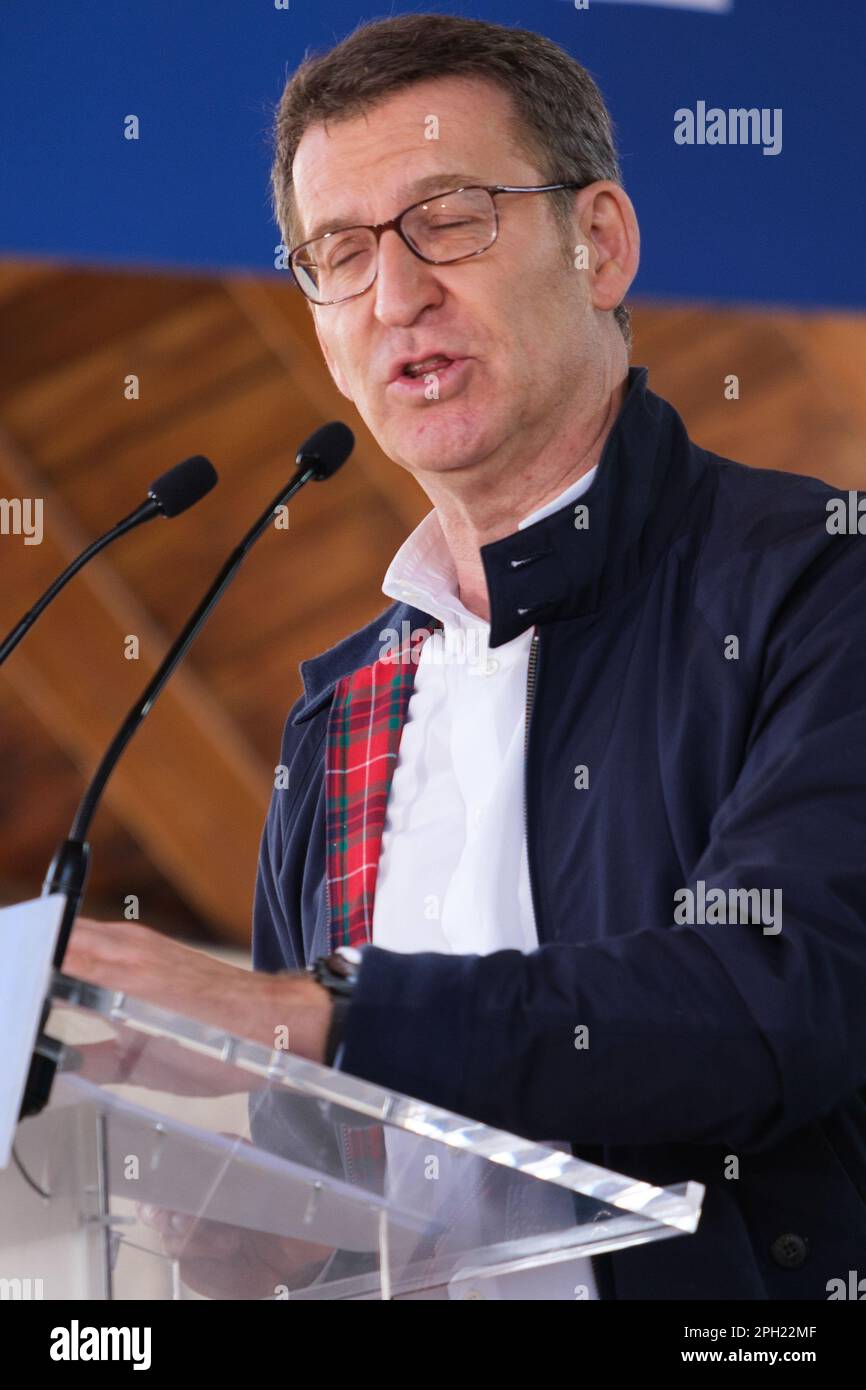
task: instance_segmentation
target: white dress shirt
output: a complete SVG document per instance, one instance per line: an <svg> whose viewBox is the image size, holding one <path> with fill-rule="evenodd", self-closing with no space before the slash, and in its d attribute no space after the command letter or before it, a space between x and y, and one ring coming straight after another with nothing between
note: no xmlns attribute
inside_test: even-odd
<svg viewBox="0 0 866 1390"><path fill-rule="evenodd" d="M372 941L392 951L482 954L509 948L528 953L539 946L530 890L524 827L524 749L527 669L533 629L491 650L488 646L490 623L466 609L458 596L456 571L435 509L426 516L396 553L381 587L387 596L408 602L444 623L422 645L389 795L375 890ZM585 1283L590 1299L598 1296L589 1259L571 1265L532 1271L501 1297L575 1298L574 1285ZM575 501L588 489L597 470L592 469L550 502L520 521L519 530ZM388 1133L389 1172L398 1177L401 1136ZM560 1202L560 1224L572 1224L565 1191L549 1193L548 1204ZM406 1156L417 1163L417 1146L407 1145ZM453 1178L466 1183L465 1161ZM448 1174L437 1190L444 1198Z"/></svg>

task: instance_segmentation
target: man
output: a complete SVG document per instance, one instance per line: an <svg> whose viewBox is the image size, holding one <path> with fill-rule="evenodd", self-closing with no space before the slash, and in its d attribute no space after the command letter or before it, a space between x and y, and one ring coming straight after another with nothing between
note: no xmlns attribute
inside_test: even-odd
<svg viewBox="0 0 866 1390"><path fill-rule="evenodd" d="M866 616L862 540L828 524L835 495L818 481L743 468L692 445L679 418L629 363L625 296L638 265L638 223L621 183L606 110L589 75L552 43L523 31L443 16L406 16L365 27L289 80L278 114L274 183L279 221L331 375L394 463L414 474L435 507L395 556L383 587L394 603L368 626L302 667L305 691L288 717L281 756L289 786L274 793L262 847L255 911L253 979L235 992L233 1022L244 1033L289 1016L298 1052L520 1134L567 1141L578 1155L655 1184L700 1180L708 1191L699 1233L592 1261L590 1297L815 1299L866 1257L866 713ZM107 946L86 926L78 930L81 972L116 982L122 954L140 992L226 1023L224 967L164 966L166 946L116 935ZM331 1009L334 973L352 976L351 1003ZM326 956L318 983L294 973Z"/></svg>

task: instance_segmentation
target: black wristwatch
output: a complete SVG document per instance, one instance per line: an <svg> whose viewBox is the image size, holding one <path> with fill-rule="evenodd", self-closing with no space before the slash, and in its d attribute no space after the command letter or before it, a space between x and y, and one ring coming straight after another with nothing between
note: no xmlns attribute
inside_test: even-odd
<svg viewBox="0 0 866 1390"><path fill-rule="evenodd" d="M326 1044L325 1063L329 1068L333 1066L343 1038L352 996L360 972L361 949L353 947L340 947L329 955L317 958L309 968L318 983L328 990L332 998L332 1016Z"/></svg>

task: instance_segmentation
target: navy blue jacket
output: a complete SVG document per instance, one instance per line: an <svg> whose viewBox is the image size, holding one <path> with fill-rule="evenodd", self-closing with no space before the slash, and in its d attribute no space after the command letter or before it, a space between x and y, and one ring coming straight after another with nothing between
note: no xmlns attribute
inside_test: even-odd
<svg viewBox="0 0 866 1390"><path fill-rule="evenodd" d="M676 411L648 389L645 369L631 369L627 396L584 502L590 524L579 530L571 506L482 548L495 647L535 624L537 636L525 783L528 856L540 949L469 956L402 954L368 946L347 1024L343 1067L351 1073L528 1137L561 1136L582 1158L660 1185L695 1179L708 1186L699 1232L598 1259L602 1295L610 1298L825 1299L828 1280L866 1273L866 537L829 528L827 502L840 496L816 479L744 467L693 445ZM323 765L327 712L336 680L380 655L382 629L423 624L430 616L400 603L301 668L305 690L288 717L280 761L289 768L289 788L274 793L263 838L254 920L254 965L266 971L300 967L329 948L324 893ZM682 921L683 888L700 894L699 881L712 888L781 891L782 923ZM588 1026L589 1049L573 1046L578 1025Z"/></svg>

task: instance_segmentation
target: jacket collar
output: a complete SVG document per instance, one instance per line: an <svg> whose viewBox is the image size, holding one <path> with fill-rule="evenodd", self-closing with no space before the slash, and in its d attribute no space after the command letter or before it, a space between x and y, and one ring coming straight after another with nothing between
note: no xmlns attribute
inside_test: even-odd
<svg viewBox="0 0 866 1390"><path fill-rule="evenodd" d="M491 603L490 647L500 646L533 625L586 616L612 604L655 567L705 470L705 455L691 443L677 411L647 388L647 368L629 369L626 398L608 436L592 484L580 499L582 526L576 526L574 508L568 504L548 516L480 549ZM367 625L324 653L300 664L305 696L292 721L297 725L320 709L340 677L376 659L391 629L402 636L431 622L429 615L407 603L395 603Z"/></svg>
<svg viewBox="0 0 866 1390"><path fill-rule="evenodd" d="M390 599L406 601L439 619L447 627L472 628L487 641L490 630L490 622L466 609L460 598L457 571L440 522L438 512L435 507L423 519L398 550L389 567L382 585L383 591ZM593 467L590 471L563 488L557 497L543 507L534 509L519 525L517 529L522 529L570 504L576 504L591 485L598 467Z"/></svg>

